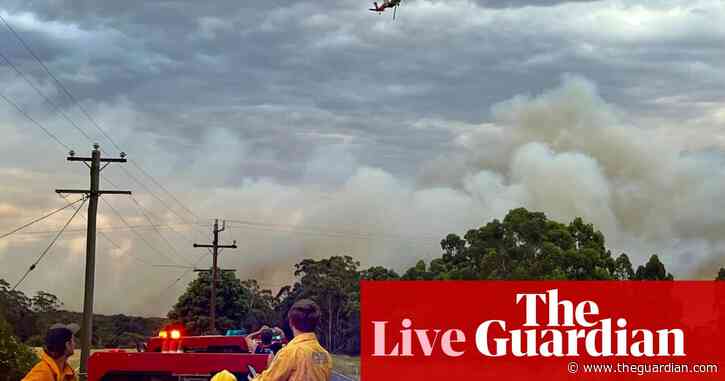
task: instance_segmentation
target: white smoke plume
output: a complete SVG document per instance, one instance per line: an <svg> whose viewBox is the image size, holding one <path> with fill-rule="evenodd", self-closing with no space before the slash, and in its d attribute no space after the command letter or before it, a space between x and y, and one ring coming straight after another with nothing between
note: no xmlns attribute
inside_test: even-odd
<svg viewBox="0 0 725 381"><path fill-rule="evenodd" d="M422 165L415 179L403 178L381 169L360 165L348 141L319 148L308 162L303 184L284 184L272 179L239 179L236 163L253 159L247 145L234 144L235 136L221 130L211 130L195 152L222 164L216 173L192 154L191 164L166 182L179 198L203 217L219 217L233 220L221 237L225 243L237 239L240 249L224 251L220 258L221 267L237 269L239 278L257 278L265 286L275 289L292 281L293 264L304 258L319 258L349 254L362 262L362 266L382 265L403 271L420 259L430 260L440 255L439 241L448 233L462 234L521 206L546 213L549 217L566 223L579 215L602 230L613 253L627 252L637 266L655 252L678 278L713 278L724 261L725 216L720 212L725 206L722 147L684 139L693 131L654 125L635 125L632 118L604 100L593 83L580 77L566 76L560 86L535 96L518 96L493 106L491 121L477 125L439 121L457 135L454 150ZM99 237L96 285L96 310L102 313L164 315L194 273L173 284L183 271L153 268L140 263L135 257L154 263L170 263L129 231L110 231L116 246ZM0 228L7 230L58 205L38 196L49 192L49 183L72 186L86 183L85 172L74 168L72 178L64 162L36 172L5 170L5 189L11 196L0 201ZM83 221L78 219L71 227L79 231L67 235L23 285L27 294L42 289L56 293L71 309L79 309L82 301ZM0 245L0 277L13 281L23 272L48 241L50 235L28 236ZM178 258L150 228L140 232L149 242L183 263L192 262L204 252L190 247L192 242L204 243L210 238L206 227L159 228L180 253ZM161 224L179 224L179 219L140 189L136 196ZM149 224L132 202L114 197L110 200L133 224ZM116 216L102 203L99 227L121 225ZM50 229L63 224L68 214L59 215L37 229ZM112 169L111 178L120 178L119 169ZM129 111L141 126L144 118ZM125 182L119 186L131 189L134 184Z"/></svg>
<svg viewBox="0 0 725 381"><path fill-rule="evenodd" d="M530 209L544 211L552 218L566 222L579 215L594 224L604 232L614 252L625 251L640 262L653 253L662 255L666 264L681 277L711 277L725 261L721 250L725 219L720 211L725 204L725 181L721 147L693 144L684 137L692 133L683 126L679 131L656 126L629 126L627 116L602 99L593 83L581 77L566 76L559 87L534 97L519 96L493 106L494 123L480 126L460 136L459 174L450 178L466 178L465 184L476 178L488 179L474 189L491 204L510 204L513 193L517 203ZM435 176L425 171L422 176L429 184ZM442 159L438 165L427 167L441 169Z"/></svg>

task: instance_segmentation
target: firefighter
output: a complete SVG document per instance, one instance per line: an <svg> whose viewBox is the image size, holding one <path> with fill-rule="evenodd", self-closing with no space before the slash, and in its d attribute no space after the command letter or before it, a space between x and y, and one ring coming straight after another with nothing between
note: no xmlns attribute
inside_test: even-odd
<svg viewBox="0 0 725 381"><path fill-rule="evenodd" d="M257 381L329 381L331 377L332 359L330 355L318 342L315 332L320 319L320 308L313 300L303 299L296 302L291 308L287 316L294 338L278 352L268 369L263 372L252 380Z"/></svg>
<svg viewBox="0 0 725 381"><path fill-rule="evenodd" d="M76 375L73 369L68 362L68 358L74 354L75 348L75 334L79 331L80 327L76 324L62 325L64 324L55 324L49 328L44 341L44 349L41 355L41 359L21 381L77 381Z"/></svg>

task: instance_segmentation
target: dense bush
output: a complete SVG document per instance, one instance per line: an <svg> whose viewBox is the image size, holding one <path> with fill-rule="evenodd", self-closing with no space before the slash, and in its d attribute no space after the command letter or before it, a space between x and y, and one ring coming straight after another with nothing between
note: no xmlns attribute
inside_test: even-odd
<svg viewBox="0 0 725 381"><path fill-rule="evenodd" d="M21 343L19 339L12 334L12 330L9 324L0 316L0 381L18 381L39 361L38 357L31 348Z"/></svg>

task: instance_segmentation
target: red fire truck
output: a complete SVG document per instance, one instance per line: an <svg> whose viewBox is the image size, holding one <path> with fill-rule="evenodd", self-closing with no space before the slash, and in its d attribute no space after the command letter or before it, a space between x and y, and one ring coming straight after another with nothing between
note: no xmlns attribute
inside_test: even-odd
<svg viewBox="0 0 725 381"><path fill-rule="evenodd" d="M89 358L88 369L88 381L209 381L212 376L222 370L227 370L236 375L238 381L246 381L251 371L260 372L266 368L269 354L256 354L250 353L245 336L185 336L183 327L169 327L161 330L157 336L138 346L138 353L119 350L96 352Z"/></svg>

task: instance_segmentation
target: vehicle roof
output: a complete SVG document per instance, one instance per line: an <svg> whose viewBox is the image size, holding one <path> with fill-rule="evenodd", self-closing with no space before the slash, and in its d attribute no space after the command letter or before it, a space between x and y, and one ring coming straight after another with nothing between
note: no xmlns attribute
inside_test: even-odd
<svg viewBox="0 0 725 381"><path fill-rule="evenodd" d="M168 343L175 342L175 346L180 346L186 350L191 351L196 350L200 350L217 347L233 347L238 348L240 352L248 352L249 350L244 336L184 336L177 340L158 337L149 338L147 351L152 352L160 352L164 347L164 343Z"/></svg>

